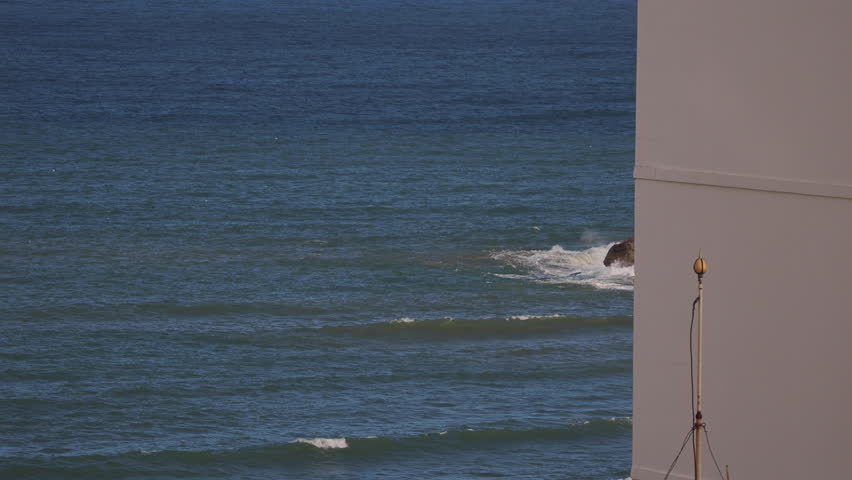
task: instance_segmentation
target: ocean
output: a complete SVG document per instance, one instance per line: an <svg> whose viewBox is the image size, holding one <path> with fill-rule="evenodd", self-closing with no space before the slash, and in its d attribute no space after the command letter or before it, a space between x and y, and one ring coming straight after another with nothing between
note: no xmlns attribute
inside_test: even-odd
<svg viewBox="0 0 852 480"><path fill-rule="evenodd" d="M0 2L0 448L0 479L363 479L484 478L616 480L630 475L633 269L602 266L608 245L632 235L636 0L323 0L315 1L20 0Z"/></svg>

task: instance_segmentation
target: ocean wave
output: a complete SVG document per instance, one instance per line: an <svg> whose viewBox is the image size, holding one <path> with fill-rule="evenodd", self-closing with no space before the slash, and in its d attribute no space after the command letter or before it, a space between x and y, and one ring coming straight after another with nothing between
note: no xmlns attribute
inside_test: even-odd
<svg viewBox="0 0 852 480"><path fill-rule="evenodd" d="M275 316L301 314L318 314L327 313L331 310L321 306L292 304L265 303L261 302L249 303L235 302L237 303L212 303L190 304L147 304L140 307L153 311L159 311L176 316L203 316L245 314L265 314Z"/></svg>
<svg viewBox="0 0 852 480"><path fill-rule="evenodd" d="M501 262L517 271L518 273L499 273L494 275L503 278L529 280L540 283L585 285L601 289L616 290L633 290L634 267L603 266L603 261L612 243L604 246L594 247L584 250L566 250L557 244L548 250L505 250L492 253L491 258Z"/></svg>
<svg viewBox="0 0 852 480"><path fill-rule="evenodd" d="M322 449L335 449L348 448L348 444L346 438L298 438L290 443L304 443Z"/></svg>
<svg viewBox="0 0 852 480"><path fill-rule="evenodd" d="M475 450L503 444L567 441L592 437L605 437L621 434L629 431L633 420L629 417L612 417L604 419L587 420L557 427L545 427L525 429L500 429L496 428L478 429L469 427L404 437L358 437L335 439L316 439L342 441L347 444L349 449L364 453L392 453L411 450L421 451L444 451ZM323 446L312 446L322 450L339 447Z"/></svg>
<svg viewBox="0 0 852 480"><path fill-rule="evenodd" d="M159 317L180 318L233 317L244 315L278 317L312 314L323 315L348 312L349 308L333 308L317 305L290 303L246 302L211 302L194 304L180 303L125 303L107 304L83 303L40 306L33 308L24 308L4 309L4 313L12 313L16 316L25 316L35 320L79 318L102 320L110 320L126 317Z"/></svg>
<svg viewBox="0 0 852 480"><path fill-rule="evenodd" d="M417 319L405 317L385 322L360 325L334 326L323 327L319 331L335 335L348 335L375 338L460 338L533 336L557 334L579 329L602 328L617 326L628 326L632 324L632 316L622 316L586 317L569 315L519 315L515 316L474 319L441 318L437 319Z"/></svg>
<svg viewBox="0 0 852 480"><path fill-rule="evenodd" d="M62 473L86 478L88 474L99 477L109 474L114 476L155 474L164 471L189 474L201 464L210 467L235 465L297 467L328 461L329 459L363 461L413 454L434 453L454 453L464 451L489 450L522 444L532 446L537 444L583 442L622 437L629 434L632 422L629 417L591 420L558 426L523 429L479 429L465 427L453 430L407 436L374 436L327 438L299 438L283 443L231 449L191 451L144 449L107 455L44 455L26 458L6 458L6 464L0 471L2 478L40 478Z"/></svg>
<svg viewBox="0 0 852 480"><path fill-rule="evenodd" d="M258 328L254 325L242 325L237 327L200 329L191 324L169 325L158 330L153 334L179 338L181 342L196 346L220 345L267 349L278 349L285 348L297 351L319 351L327 349L337 349L358 339L423 341L460 339L469 340L496 338L544 337L579 331L611 330L621 328L629 328L632 324L632 316L607 316L591 317L555 314L551 315L515 315L503 317L460 319L447 317L428 319L405 317L383 321L356 324L350 323L321 326L299 327ZM0 370L0 374L17 378L30 373L17 371L11 368ZM49 378L61 379L67 373L57 374L48 371ZM159 326L154 322L153 326L137 327L148 329Z"/></svg>

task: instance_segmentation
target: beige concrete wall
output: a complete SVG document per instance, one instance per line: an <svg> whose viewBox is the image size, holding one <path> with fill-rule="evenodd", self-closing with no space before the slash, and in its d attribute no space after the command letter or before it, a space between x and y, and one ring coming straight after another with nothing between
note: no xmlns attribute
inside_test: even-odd
<svg viewBox="0 0 852 480"><path fill-rule="evenodd" d="M643 0L639 2L637 86L637 167L716 172L732 175L847 186L852 196L852 59L852 3L847 0Z"/></svg>
<svg viewBox="0 0 852 480"><path fill-rule="evenodd" d="M852 447L852 414L852 256L847 253L852 235L852 1L727 0L640 0L637 99L636 219L637 253L635 303L634 417L633 479L660 480L691 425L688 338L690 307L697 290L691 265L700 247L710 264L705 281L705 418L718 459L731 465L732 480L846 478ZM692 478L691 452L685 452L672 478ZM705 478L718 478L706 453Z"/></svg>

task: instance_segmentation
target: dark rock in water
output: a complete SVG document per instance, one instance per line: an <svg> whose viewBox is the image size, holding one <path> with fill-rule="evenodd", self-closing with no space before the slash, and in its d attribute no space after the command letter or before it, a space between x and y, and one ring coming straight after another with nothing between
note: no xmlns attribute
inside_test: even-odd
<svg viewBox="0 0 852 480"><path fill-rule="evenodd" d="M632 266L634 263L634 237L631 237L623 241L612 246L609 250L603 262L605 266L609 266L613 265L625 267Z"/></svg>

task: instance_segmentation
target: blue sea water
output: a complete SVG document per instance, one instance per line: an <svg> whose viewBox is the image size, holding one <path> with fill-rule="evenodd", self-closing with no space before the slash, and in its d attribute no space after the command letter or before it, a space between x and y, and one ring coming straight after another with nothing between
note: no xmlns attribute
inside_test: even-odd
<svg viewBox="0 0 852 480"><path fill-rule="evenodd" d="M0 1L0 466L0 479L120 479L440 478L615 479L628 476L631 450L632 268L606 268L600 263L608 245L632 234L636 3L632 0L502 0L142 1Z"/></svg>

